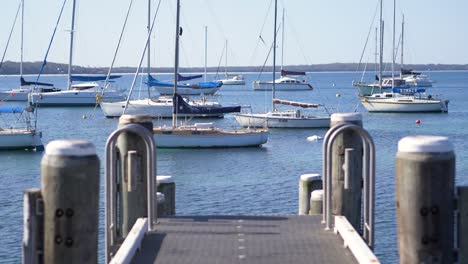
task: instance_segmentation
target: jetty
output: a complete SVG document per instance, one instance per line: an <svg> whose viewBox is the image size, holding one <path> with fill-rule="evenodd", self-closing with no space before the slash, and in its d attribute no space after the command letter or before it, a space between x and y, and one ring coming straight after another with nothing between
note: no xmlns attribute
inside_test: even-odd
<svg viewBox="0 0 468 264"><path fill-rule="evenodd" d="M104 258L106 263L344 263L381 263L374 254L375 148L371 137L362 125L362 116L357 113L331 115L331 127L323 140L323 173L304 174L299 177L298 215L177 215L176 210L176 185L171 176L157 175L157 143L154 139L152 119L146 116L121 116L117 129L107 139L105 154L105 190L99 190L100 162L93 144L80 140L57 140L48 144L41 165L41 189L25 190L24 213L23 263L95 263ZM447 138L430 136L404 137L399 143L396 159L396 197L400 263L465 263L468 259L467 229L468 225L468 187L455 187L455 156L453 147ZM99 202L100 191L105 191L105 256L98 256Z"/></svg>

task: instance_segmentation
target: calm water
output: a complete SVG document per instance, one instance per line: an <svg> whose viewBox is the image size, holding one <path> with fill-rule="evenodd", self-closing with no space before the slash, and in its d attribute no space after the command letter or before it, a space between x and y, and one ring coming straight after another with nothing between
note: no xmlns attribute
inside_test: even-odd
<svg viewBox="0 0 468 264"><path fill-rule="evenodd" d="M327 130L320 129L280 130L271 130L269 141L262 148L190 150L158 150L158 175L173 175L177 185L177 214L297 214L297 187L299 175L306 173L321 173L321 142L307 142L306 137L313 135L324 135ZM441 94L450 101L448 114L369 114L359 104L351 81L360 79L360 73L310 73L309 77L314 87L314 91L278 93L278 98L326 104L335 111L358 111L363 113L364 125L373 137L377 148L376 209L376 253L383 263L397 263L396 230L394 200L394 157L398 140L404 136L418 134L444 135L449 137L455 145L457 158L457 184L468 184L468 150L466 138L468 123L468 72L429 72L430 77L438 82L430 90L431 94ZM21 263L22 217L22 193L25 189L40 186L40 163L43 153L18 151L0 152L0 262L1 263ZM117 126L118 119L106 119L98 108L92 118L82 119L83 115L89 116L94 112L92 107L76 108L39 108L39 130L43 132L43 143L56 139L78 138L93 141L102 161L104 146L107 137ZM217 97L222 104L250 104L254 111L264 111L270 108L271 92L254 92L250 84L258 74L245 74L247 86L223 86ZM4 90L17 86L19 77L0 77L0 89ZM225 128L237 126L234 117L229 115L222 119L210 120ZM58 88L65 85L65 76L45 76L41 81L53 81ZM133 76L124 76L114 84L119 88L127 90ZM101 217L100 250L103 257L103 212ZM101 177L101 213L104 207L102 176ZM416 126L415 119L420 119L423 123ZM263 75L263 79L271 77Z"/></svg>

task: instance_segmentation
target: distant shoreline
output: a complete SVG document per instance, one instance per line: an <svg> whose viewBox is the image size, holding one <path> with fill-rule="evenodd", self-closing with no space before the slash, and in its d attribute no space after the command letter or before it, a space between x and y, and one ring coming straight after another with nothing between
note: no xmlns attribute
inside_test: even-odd
<svg viewBox="0 0 468 264"><path fill-rule="evenodd" d="M327 64L301 65L295 65L285 66L286 69L294 71L317 72L362 72L365 65L356 63L331 63ZM405 69L411 69L417 71L429 72L434 71L468 71L468 64L409 64L404 66ZM109 67L91 67L73 66L73 74L107 74ZM66 74L68 68L67 64L48 62L42 73L49 75L53 74ZM0 75L19 75L19 62L6 61L0 70ZM248 73L261 72L262 66L235 66L228 67L227 71L231 73ZM23 65L23 73L27 75L37 75L43 62L25 62ZM132 74L136 71L136 67L117 67L112 70L113 74ZM181 73L197 73L204 72L204 67L197 67L185 68L183 67L179 69ZM151 72L156 73L173 73L173 68L169 67L157 67L151 68ZM208 67L207 71L211 73L217 73L222 76L225 71L224 67ZM375 64L367 64L368 71L372 72L375 67ZM263 68L263 72L271 72L273 67L267 66ZM144 68L142 71L147 72ZM383 67L389 69L391 67Z"/></svg>

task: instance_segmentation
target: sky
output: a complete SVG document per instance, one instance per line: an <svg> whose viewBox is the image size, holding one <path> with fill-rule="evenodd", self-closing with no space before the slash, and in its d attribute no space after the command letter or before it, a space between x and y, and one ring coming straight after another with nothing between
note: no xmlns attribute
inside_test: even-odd
<svg viewBox="0 0 468 264"><path fill-rule="evenodd" d="M282 10L285 10L284 44L279 33L277 48L277 65L281 64L281 50L284 49L284 65L358 62L370 29L372 28L363 61L374 62L375 37L374 30L378 22L374 16L379 0L278 0L278 26L281 22ZM182 28L180 64L183 68L204 66L205 26L208 32L208 66L224 65L223 49L228 39L228 66L256 66L264 64L273 39L274 0L181 0L181 24ZM398 41L401 31L401 22L403 13L405 17L404 57L405 63L418 64L434 63L449 64L468 64L468 15L468 0L419 0L401 1L397 3L396 36ZM82 66L107 67L111 64L130 0L77 0L76 33L73 64ZM43 61L63 0L25 0L24 41L24 61ZM153 67L172 67L174 63L174 44L176 0L161 0L151 40L151 63ZM120 50L116 60L116 66L137 66L141 57L147 36L148 0L134 0ZM68 63L72 0L67 1L48 59L51 62ZM3 54L20 0L0 0L0 52ZM383 0L385 25L384 60L391 62L393 11L393 0ZM5 60L20 61L20 17L18 19ZM151 0L153 16L159 0ZM271 57L266 63L271 66Z"/></svg>

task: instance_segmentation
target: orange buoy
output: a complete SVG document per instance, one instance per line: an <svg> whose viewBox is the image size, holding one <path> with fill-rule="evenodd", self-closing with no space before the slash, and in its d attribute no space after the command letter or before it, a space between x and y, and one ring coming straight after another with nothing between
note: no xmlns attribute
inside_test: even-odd
<svg viewBox="0 0 468 264"><path fill-rule="evenodd" d="M421 124L421 120L418 119L414 122L417 124Z"/></svg>

